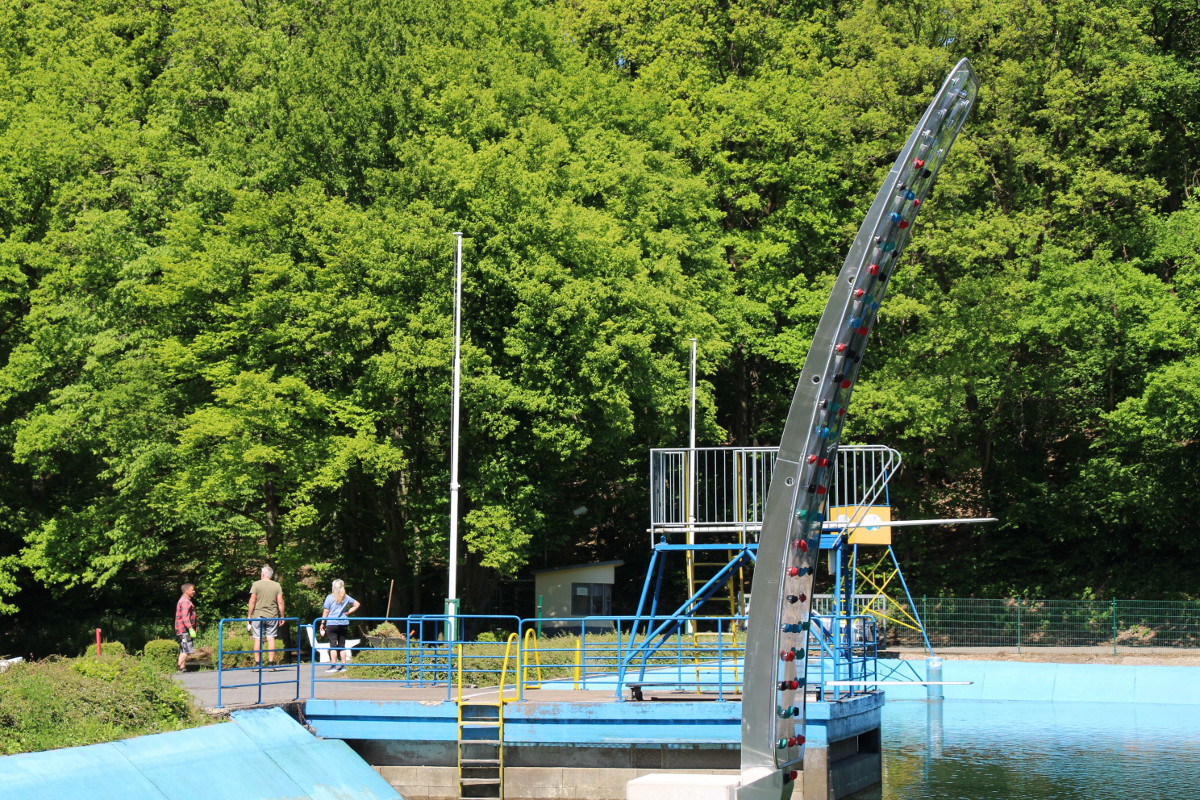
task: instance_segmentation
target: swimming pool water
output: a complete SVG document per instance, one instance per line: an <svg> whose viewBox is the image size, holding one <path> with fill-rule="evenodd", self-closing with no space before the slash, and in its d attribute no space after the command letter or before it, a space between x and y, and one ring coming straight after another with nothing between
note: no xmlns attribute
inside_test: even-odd
<svg viewBox="0 0 1200 800"><path fill-rule="evenodd" d="M961 701L938 703L892 701L884 707L882 724L883 786L853 795L855 800L1200 800L1200 707L1162 705Z"/></svg>

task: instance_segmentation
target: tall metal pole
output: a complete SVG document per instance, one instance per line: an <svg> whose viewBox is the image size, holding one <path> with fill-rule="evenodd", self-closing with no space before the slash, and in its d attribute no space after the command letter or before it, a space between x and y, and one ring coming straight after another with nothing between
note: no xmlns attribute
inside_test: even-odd
<svg viewBox="0 0 1200 800"><path fill-rule="evenodd" d="M462 263L462 232L455 232L456 241L455 262L454 350L452 387L451 445L449 535L449 571L447 605L447 614L452 606L457 606L458 513L458 470L460 411L461 321Z"/></svg>
<svg viewBox="0 0 1200 800"><path fill-rule="evenodd" d="M691 338L690 379L690 412L688 464L688 515L687 544L695 545L695 526L697 519L697 508L698 480L696 464L696 392L697 370L697 339ZM695 551L688 549L687 554L687 575L689 596L695 592ZM687 625L687 630L690 634L694 629L694 623L690 618ZM690 610L694 613L694 608Z"/></svg>

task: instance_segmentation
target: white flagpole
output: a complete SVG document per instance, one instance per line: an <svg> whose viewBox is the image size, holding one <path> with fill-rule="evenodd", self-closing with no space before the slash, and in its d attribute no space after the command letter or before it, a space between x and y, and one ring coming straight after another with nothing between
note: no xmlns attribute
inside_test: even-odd
<svg viewBox="0 0 1200 800"><path fill-rule="evenodd" d="M460 413L461 321L462 265L462 232L455 232L456 241L455 262L455 288L453 381L452 400L451 439L449 548L449 575L448 594L446 613L451 614L451 606L457 613L458 512L458 468Z"/></svg>

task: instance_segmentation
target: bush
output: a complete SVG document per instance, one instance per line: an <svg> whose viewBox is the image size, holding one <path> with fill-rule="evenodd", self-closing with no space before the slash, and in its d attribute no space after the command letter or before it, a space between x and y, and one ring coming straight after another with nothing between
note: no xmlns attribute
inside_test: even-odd
<svg viewBox="0 0 1200 800"><path fill-rule="evenodd" d="M179 646L177 640L159 639L148 641L143 651L143 660L147 663L162 671L170 672L176 668Z"/></svg>
<svg viewBox="0 0 1200 800"><path fill-rule="evenodd" d="M101 643L101 652L102 656L114 656L127 654L124 644L118 641L105 641ZM94 643L83 650L82 656L95 658L96 656Z"/></svg>
<svg viewBox="0 0 1200 800"><path fill-rule="evenodd" d="M352 678L390 679L395 680L416 679L416 669L410 670L405 665L405 652L394 650L379 650L367 648L354 650L348 675ZM446 680L445 659L430 659L425 662L425 670L422 677L426 680ZM400 666L388 666L396 664Z"/></svg>
<svg viewBox="0 0 1200 800"><path fill-rule="evenodd" d="M221 660L222 669L252 666L254 662L254 656L255 640L244 634L236 634L231 636L227 636L223 644L223 654Z"/></svg>
<svg viewBox="0 0 1200 800"><path fill-rule="evenodd" d="M399 638L404 634L400 630L394 623L385 621L368 631L367 635L373 637Z"/></svg>
<svg viewBox="0 0 1200 800"><path fill-rule="evenodd" d="M97 656L72 659L56 658L16 665L0 674L0 727L5 733L0 738L0 755L98 743L142 735L199 726L211 721L194 705L190 695L150 663L120 653Z"/></svg>

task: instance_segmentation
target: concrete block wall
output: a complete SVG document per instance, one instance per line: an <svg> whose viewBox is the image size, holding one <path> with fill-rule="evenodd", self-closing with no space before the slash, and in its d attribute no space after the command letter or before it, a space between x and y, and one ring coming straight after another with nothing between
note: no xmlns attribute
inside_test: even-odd
<svg viewBox="0 0 1200 800"><path fill-rule="evenodd" d="M506 800L625 800L628 781L653 773L737 775L738 770L678 770L613 768L528 767L506 767L504 776ZM376 768L380 775L407 800L459 800L458 771L453 767L382 766Z"/></svg>
<svg viewBox="0 0 1200 800"><path fill-rule="evenodd" d="M375 766L376 771L406 800L458 800L459 795L458 767L402 766Z"/></svg>

